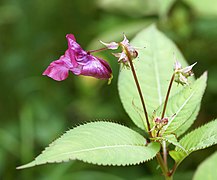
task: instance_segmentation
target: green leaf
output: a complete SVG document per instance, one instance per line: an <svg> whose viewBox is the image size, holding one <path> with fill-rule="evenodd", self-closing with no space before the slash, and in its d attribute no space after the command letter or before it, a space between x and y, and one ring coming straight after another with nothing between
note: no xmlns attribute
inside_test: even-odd
<svg viewBox="0 0 217 180"><path fill-rule="evenodd" d="M52 143L33 161L28 164L18 167L18 169L31 167L37 165L48 163L55 163L63 162L71 160L81 160L85 162L101 165L132 165L141 163L149 160L153 158L160 149L159 143L151 143L146 146L146 139L142 136L136 132L124 126L117 124L109 122L93 122L83 125L79 126L67 132L62 136L58 139Z"/></svg>
<svg viewBox="0 0 217 180"><path fill-rule="evenodd" d="M125 14L129 16L135 17L139 17L149 15L159 15L165 14L168 12L175 0L163 0L165 1L157 0L139 0L127 1L127 4L125 0L98 0L98 6L103 9L110 12Z"/></svg>
<svg viewBox="0 0 217 180"><path fill-rule="evenodd" d="M189 154L195 151L203 149L211 146L217 144L217 120L213 120L215 121L212 121L203 126L199 127L199 128L189 133L180 140L179 142L183 148L185 148ZM187 157L187 154L184 153L181 148L177 147L176 146L175 151L170 151L170 154L173 159L178 163L181 163L182 160Z"/></svg>
<svg viewBox="0 0 217 180"><path fill-rule="evenodd" d="M199 112L201 103L193 110L192 111L190 116L189 114L189 117L182 126L179 127L176 131L176 133L175 131L177 137L178 137L185 132L191 127L193 123L196 119Z"/></svg>
<svg viewBox="0 0 217 180"><path fill-rule="evenodd" d="M217 152L216 152L209 157L203 162L201 163L196 171L196 173L194 175L193 180L212 180L216 179L217 165L216 167L217 157Z"/></svg>
<svg viewBox="0 0 217 180"><path fill-rule="evenodd" d="M217 143L217 120L214 120L204 125L189 133L180 140L180 144L188 151L191 152L209 147ZM177 151L181 149L177 148L176 148Z"/></svg>
<svg viewBox="0 0 217 180"><path fill-rule="evenodd" d="M164 134L169 134L174 133L178 136L179 136L185 132L193 123L198 113L201 100L205 90L207 77L207 73L204 73L202 76L189 86L186 87L181 91L169 99L166 110L165 117L172 117L169 120L168 124L164 127ZM160 116L161 113L163 109L164 104L163 104L157 109L156 114Z"/></svg>
<svg viewBox="0 0 217 180"><path fill-rule="evenodd" d="M140 47L138 54L138 58L133 60L133 61L140 84L144 97L147 109L150 116L163 102L167 91L169 82L173 73L173 68L175 60L173 54L175 54L184 68L187 64L182 55L173 42L169 39L162 33L153 25L141 31L131 42L135 47ZM118 86L120 98L125 109L128 114L136 125L141 128L145 130L143 120L145 119L137 89L133 78L132 73L129 69L122 68L119 75ZM173 86L171 92L171 96L175 94L180 91L184 87L180 86Z"/></svg>
<svg viewBox="0 0 217 180"><path fill-rule="evenodd" d="M172 150L173 151L169 151L170 156L174 159L178 166L188 155L187 153L186 155L186 153L182 151L178 151Z"/></svg>
<svg viewBox="0 0 217 180"><path fill-rule="evenodd" d="M217 11L216 0L205 0L207 1L201 0L183 0L188 4L189 4L198 15L207 16L215 16L216 18L217 14Z"/></svg>

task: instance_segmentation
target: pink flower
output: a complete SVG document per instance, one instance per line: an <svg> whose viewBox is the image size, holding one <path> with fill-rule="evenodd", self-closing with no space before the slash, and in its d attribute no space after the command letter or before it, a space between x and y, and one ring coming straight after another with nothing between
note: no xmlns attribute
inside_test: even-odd
<svg viewBox="0 0 217 180"><path fill-rule="evenodd" d="M43 73L43 75L46 75L51 78L57 81L61 81L66 79L68 76L69 71L76 75L80 75L91 76L100 79L108 79L112 77L112 71L108 63L104 60L99 58L92 55L88 52L84 51L78 43L77 43L75 38L73 34L67 34L66 37L68 41L68 48L65 52L65 54L61 56L58 60L53 61Z"/></svg>

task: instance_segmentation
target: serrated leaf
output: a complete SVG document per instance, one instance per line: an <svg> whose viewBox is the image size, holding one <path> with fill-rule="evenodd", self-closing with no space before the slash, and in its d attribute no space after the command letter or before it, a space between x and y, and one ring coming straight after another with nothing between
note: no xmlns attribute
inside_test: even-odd
<svg viewBox="0 0 217 180"><path fill-rule="evenodd" d="M90 163L101 165L132 165L141 163L149 160L153 158L160 149L159 143L151 143L146 146L146 139L142 136L136 132L124 126L115 123L107 122L95 122L82 125L77 127L67 132L62 136L58 139L52 143L33 161L28 164L18 167L18 169L31 167L37 165L48 163L54 163L63 162L75 159Z"/></svg>
<svg viewBox="0 0 217 180"><path fill-rule="evenodd" d="M178 136L179 136L187 130L193 123L196 118L202 97L204 93L205 87L206 87L207 73L204 73L202 76L189 86L186 87L181 91L175 95L170 98L167 105L166 114L165 112L165 117L171 117L169 120L168 124L164 127L164 134L169 134L174 133ZM163 104L157 109L156 114L160 116L161 113L163 109L164 104Z"/></svg>
<svg viewBox="0 0 217 180"><path fill-rule="evenodd" d="M169 82L173 73L174 58L172 54L175 54L184 68L187 64L182 55L174 43L162 33L153 25L152 25L139 33L130 43L136 47L141 47L138 51L138 58L133 60L136 71L140 84L144 97L147 109L150 117L155 110L162 104L165 99L166 94ZM140 100L131 71L128 69L123 68L120 71L118 83L119 94L123 105L126 111L136 125L141 128L145 130L143 120L145 119ZM175 94L180 91L184 87L180 86L173 86L171 92L171 96Z"/></svg>
<svg viewBox="0 0 217 180"><path fill-rule="evenodd" d="M217 120L214 120L204 125L189 133L180 140L180 144L188 151L194 151L206 148L211 146L215 144L217 144ZM176 148L177 151L181 149L177 148Z"/></svg>
<svg viewBox="0 0 217 180"><path fill-rule="evenodd" d="M196 171L196 173L194 175L193 180L214 180L216 179L217 165L216 167L217 157L217 152L216 152L213 154L200 164Z"/></svg>
<svg viewBox="0 0 217 180"><path fill-rule="evenodd" d="M215 120L210 122L205 125L200 127L184 136L179 142L183 148L184 147L187 150L188 154L198 150L204 149L213 145L217 144L217 120ZM182 160L188 156L179 148L177 147L176 146L175 151L171 151L170 154L177 163L181 163Z"/></svg>
<svg viewBox="0 0 217 180"><path fill-rule="evenodd" d="M189 129L197 118L197 116L199 112L201 103L194 109L196 110L192 110L192 114L191 115L190 114L188 118L183 125L179 127L176 131L177 134L175 135L178 137Z"/></svg>

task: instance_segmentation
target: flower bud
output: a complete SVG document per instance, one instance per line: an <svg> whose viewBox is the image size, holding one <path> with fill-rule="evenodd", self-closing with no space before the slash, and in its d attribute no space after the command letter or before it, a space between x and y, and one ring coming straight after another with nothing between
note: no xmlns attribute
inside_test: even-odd
<svg viewBox="0 0 217 180"><path fill-rule="evenodd" d="M112 50L116 49L120 46L122 48L122 52L120 53L113 53L114 56L118 58L118 62L121 63L123 63L123 65L129 67L129 60L133 60L134 59L138 56L138 52L137 51L129 42L129 41L125 35L124 34L124 38L123 41L122 41L118 43L115 42L105 43L101 41L99 41L109 49L113 49Z"/></svg>
<svg viewBox="0 0 217 180"><path fill-rule="evenodd" d="M198 62L196 62L193 64L184 68L182 68L181 63L178 61L176 61L174 67L175 77L174 81L178 83L178 84L185 85L189 85L188 80L187 78L194 75L192 71L192 69L196 64Z"/></svg>
<svg viewBox="0 0 217 180"><path fill-rule="evenodd" d="M163 126L167 125L168 123L168 118L166 117L165 116L162 120L160 117L156 117L154 120L155 124L155 128L158 130L161 130Z"/></svg>

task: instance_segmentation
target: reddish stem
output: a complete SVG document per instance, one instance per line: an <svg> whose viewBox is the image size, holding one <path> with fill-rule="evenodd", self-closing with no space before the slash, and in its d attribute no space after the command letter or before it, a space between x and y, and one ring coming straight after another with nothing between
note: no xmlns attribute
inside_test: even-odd
<svg viewBox="0 0 217 180"><path fill-rule="evenodd" d="M101 48L96 50L90 50L86 52L89 53L89 54L92 53L103 51L108 49L106 46L105 48Z"/></svg>
<svg viewBox="0 0 217 180"><path fill-rule="evenodd" d="M149 135L152 137L152 135L150 131L151 130L150 125L148 118L148 114L146 108L144 99L141 89L136 73L132 60L131 56L127 48L124 47L124 49L126 53L127 57L129 61L129 62L133 75L136 85L140 98L142 105L145 115L146 121L147 126Z"/></svg>
<svg viewBox="0 0 217 180"><path fill-rule="evenodd" d="M166 108L168 102L169 96L172 86L175 76L175 73L173 73L172 77L170 81L170 82L166 96L166 97L164 105L162 114L161 119L163 119L165 114Z"/></svg>

